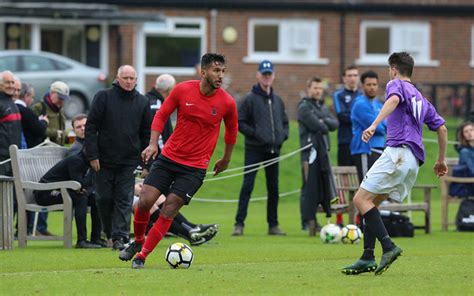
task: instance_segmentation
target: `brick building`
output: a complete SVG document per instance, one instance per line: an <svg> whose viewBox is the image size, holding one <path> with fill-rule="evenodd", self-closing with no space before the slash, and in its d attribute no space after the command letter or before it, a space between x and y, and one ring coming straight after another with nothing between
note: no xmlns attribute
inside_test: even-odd
<svg viewBox="0 0 474 296"><path fill-rule="evenodd" d="M473 108L474 58L474 3L469 0L394 0L389 2L376 0L338 0L316 1L307 0L255 1L198 0L130 1L99 1L92 4L87 1L62 1L61 5L29 0L0 4L0 49L27 48L34 50L48 50L71 56L80 61L102 69L113 77L118 66L127 63L134 65L139 73L139 90L144 91L151 87L156 76L162 73L172 73L180 81L197 77L195 65L204 52L220 52L228 57L228 89L237 99L248 92L255 81L256 65L263 59L272 59L276 68L275 88L285 101L290 117L294 117L297 103L304 92L306 79L315 75L323 77L328 82L329 92L340 84L342 69L351 64L359 65L361 71L372 69L380 74L382 87L388 80L386 60L390 52L405 50L415 56L416 64L414 79L434 101L443 114L453 112L452 99L461 98L465 102L459 106L461 114L466 114ZM78 46L49 46L47 40L61 35L63 44L69 42ZM11 34L15 26L21 29L20 37L12 38Z"/></svg>

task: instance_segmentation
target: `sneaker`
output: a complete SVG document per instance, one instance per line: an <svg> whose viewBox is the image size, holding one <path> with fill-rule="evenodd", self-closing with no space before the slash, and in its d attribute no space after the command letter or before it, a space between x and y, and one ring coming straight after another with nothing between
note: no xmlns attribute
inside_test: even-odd
<svg viewBox="0 0 474 296"><path fill-rule="evenodd" d="M128 261L132 259L135 255L137 253L141 251L142 247L143 244L139 244L134 241L126 245L126 247L122 250L120 251L119 255L119 259L123 261Z"/></svg>
<svg viewBox="0 0 474 296"><path fill-rule="evenodd" d="M235 225L234 230L232 234L232 236L242 236L243 234L243 228L245 228L241 225Z"/></svg>
<svg viewBox="0 0 474 296"><path fill-rule="evenodd" d="M143 259L139 258L135 258L132 262L132 269L143 269L144 267L144 265L145 261Z"/></svg>
<svg viewBox="0 0 474 296"><path fill-rule="evenodd" d="M118 250L120 251L124 249L125 247L125 245L121 239L115 239L117 240L113 240L113 243L112 250Z"/></svg>
<svg viewBox="0 0 474 296"><path fill-rule="evenodd" d="M394 261L401 255L403 251L400 247L396 246L391 250L382 254L382 257L379 265L375 272L375 275L380 275L387 270Z"/></svg>
<svg viewBox="0 0 474 296"><path fill-rule="evenodd" d="M101 248L101 245L92 243L85 240L83 241L81 241L77 242L76 246L74 246L78 249L96 249Z"/></svg>
<svg viewBox="0 0 474 296"><path fill-rule="evenodd" d="M268 233L270 235L275 235L284 236L287 234L281 230L278 226L274 226L269 228Z"/></svg>
<svg viewBox="0 0 474 296"><path fill-rule="evenodd" d="M189 231L191 239L190 243L192 244L190 245L196 246L200 245L212 239L218 232L218 228L219 228L218 224L205 224L203 225L202 224L198 225Z"/></svg>
<svg viewBox="0 0 474 296"><path fill-rule="evenodd" d="M364 260L360 259L351 265L346 267L341 270L342 273L348 275L356 275L362 273L369 272L373 272L375 271L377 267L377 263L373 260Z"/></svg>
<svg viewBox="0 0 474 296"><path fill-rule="evenodd" d="M91 240L91 243L94 244L99 245L104 248L111 247L113 246L111 244L109 247L108 241L104 239L99 239L95 240Z"/></svg>

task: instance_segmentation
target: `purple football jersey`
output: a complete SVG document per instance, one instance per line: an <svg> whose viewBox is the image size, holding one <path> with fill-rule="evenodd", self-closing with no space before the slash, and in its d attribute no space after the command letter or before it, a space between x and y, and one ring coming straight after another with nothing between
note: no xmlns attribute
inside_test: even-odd
<svg viewBox="0 0 474 296"><path fill-rule="evenodd" d="M415 87L412 83L403 80L395 79L387 83L386 90L386 100L394 95L398 96L400 100L399 104L395 109L387 118L387 146L396 147L404 145L408 145L415 156L422 164L425 158L424 147L422 141L423 122L427 125L430 130L434 131L444 124L445 120L437 113L434 107Z"/></svg>

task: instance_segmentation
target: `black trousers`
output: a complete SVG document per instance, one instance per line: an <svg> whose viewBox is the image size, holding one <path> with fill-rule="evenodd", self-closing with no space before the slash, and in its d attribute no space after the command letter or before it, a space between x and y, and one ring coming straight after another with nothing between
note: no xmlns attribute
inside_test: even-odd
<svg viewBox="0 0 474 296"><path fill-rule="evenodd" d="M278 225L278 217L277 213L279 198L278 180L279 178L279 164L278 162L269 166L265 167L266 183L268 200L267 201L267 221L270 228ZM257 173L257 170L244 175L244 178L239 197L239 203L236 218L236 225L243 225L246 217L249 203L254 186ZM276 153L267 153L259 152L254 150L246 149L245 152L245 157L244 164L246 166L274 158L280 155ZM245 172L256 168L255 166L250 168L245 168Z"/></svg>
<svg viewBox="0 0 474 296"><path fill-rule="evenodd" d="M352 155L353 162L357 169L359 181L360 183L364 180L363 179L368 171L379 157L382 155L373 151L370 155L368 154L358 154Z"/></svg>
<svg viewBox="0 0 474 296"><path fill-rule="evenodd" d="M100 239L102 228L100 219L94 195L93 194L87 195L78 193L72 190L67 190L72 200L77 232L77 241L85 241L87 238L87 225L86 221L87 213L87 207L91 206L91 224L92 228L91 233L91 240L95 241ZM35 199L38 204L44 206L48 206L56 204L62 204L63 202L62 197L60 192L55 190L56 191L35 191Z"/></svg>
<svg viewBox="0 0 474 296"><path fill-rule="evenodd" d="M338 166L353 166L355 165L353 161L350 148L350 144L339 144L338 147L337 156L337 160Z"/></svg>
<svg viewBox="0 0 474 296"><path fill-rule="evenodd" d="M102 223L102 227L107 237L116 240L121 239L125 241L129 240L132 209L134 187L135 181L135 177L133 173L135 167L130 166L115 168L102 167L96 176L97 203Z"/></svg>

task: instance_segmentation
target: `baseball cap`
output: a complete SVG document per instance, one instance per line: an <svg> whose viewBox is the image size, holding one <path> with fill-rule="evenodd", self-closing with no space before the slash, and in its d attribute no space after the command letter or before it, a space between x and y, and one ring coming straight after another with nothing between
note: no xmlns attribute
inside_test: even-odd
<svg viewBox="0 0 474 296"><path fill-rule="evenodd" d="M56 92L61 99L63 100L67 100L71 97L69 97L70 92L69 88L66 83L65 83L61 81L56 81L52 83L50 87L50 92Z"/></svg>
<svg viewBox="0 0 474 296"><path fill-rule="evenodd" d="M258 71L263 74L264 73L273 73L273 64L272 62L268 60L264 60L259 64Z"/></svg>

